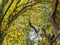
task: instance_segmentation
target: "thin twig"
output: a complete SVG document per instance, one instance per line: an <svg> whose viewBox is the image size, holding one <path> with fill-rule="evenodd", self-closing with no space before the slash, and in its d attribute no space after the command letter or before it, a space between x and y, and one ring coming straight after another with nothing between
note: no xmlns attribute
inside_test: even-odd
<svg viewBox="0 0 60 45"><path fill-rule="evenodd" d="M33 28L36 33L38 33L37 29L31 24L30 19L29 20L29 26Z"/></svg>

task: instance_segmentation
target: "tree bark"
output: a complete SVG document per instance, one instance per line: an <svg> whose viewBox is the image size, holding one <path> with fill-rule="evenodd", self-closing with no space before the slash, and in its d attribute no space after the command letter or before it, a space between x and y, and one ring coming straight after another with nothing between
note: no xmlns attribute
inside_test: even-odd
<svg viewBox="0 0 60 45"><path fill-rule="evenodd" d="M57 43L57 45L60 45L60 31L58 24L57 26L56 16L55 18L56 15L58 3L59 0L55 0L55 5L54 3L53 10L51 16L51 21L53 25L55 34L55 36L59 35L56 39Z"/></svg>
<svg viewBox="0 0 60 45"><path fill-rule="evenodd" d="M56 41L57 41L57 45L60 45L60 36L59 36ZM60 34L60 28L58 32L57 34Z"/></svg>

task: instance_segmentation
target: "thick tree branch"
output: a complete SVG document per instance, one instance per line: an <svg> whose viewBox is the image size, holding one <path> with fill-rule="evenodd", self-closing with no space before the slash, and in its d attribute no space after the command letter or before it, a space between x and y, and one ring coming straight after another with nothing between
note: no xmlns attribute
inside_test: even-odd
<svg viewBox="0 0 60 45"><path fill-rule="evenodd" d="M58 0L55 0L52 11L51 16L51 21L54 27L55 32L57 32L58 28L58 27L55 17L56 17L56 13L58 4Z"/></svg>
<svg viewBox="0 0 60 45"><path fill-rule="evenodd" d="M57 9L58 4L58 0L55 0L52 11L51 16L51 20L55 30L56 30L57 32L58 28L55 18ZM52 37L48 36L45 34L46 37L50 45L52 45L53 42L51 41L54 39L51 40Z"/></svg>
<svg viewBox="0 0 60 45"><path fill-rule="evenodd" d="M18 0L13 11L10 15L8 19L9 22L8 23L10 22L10 19L12 15L15 11L17 7L18 3L22 0Z"/></svg>
<svg viewBox="0 0 60 45"><path fill-rule="evenodd" d="M8 8L4 14L1 20L2 23L4 17L8 11L8 10L12 4L14 0L12 2L11 0L10 6L9 4ZM7 26L1 28L1 31L4 31L8 29L9 24L7 24ZM15 7L17 7L17 4L21 1L19 0L18 0ZM10 16L11 16L11 15L10 14ZM8 20L9 20L9 19L8 18ZM8 23L8 22L7 21L7 23Z"/></svg>
<svg viewBox="0 0 60 45"><path fill-rule="evenodd" d="M39 4L34 2L32 3L28 5L28 4L22 8L19 12L14 15L10 21L9 24L19 16L30 8L27 7L32 6L37 4Z"/></svg>
<svg viewBox="0 0 60 45"><path fill-rule="evenodd" d="M3 15L2 13L2 17L0 19L0 29L2 32L2 22L4 18L4 17L8 11L10 7L14 1L15 0L12 0L5 12ZM6 29L5 28L5 30L6 30Z"/></svg>
<svg viewBox="0 0 60 45"><path fill-rule="evenodd" d="M10 4L7 9L3 15L4 16L0 19L0 23L3 21L4 17L8 11L14 0L12 0Z"/></svg>

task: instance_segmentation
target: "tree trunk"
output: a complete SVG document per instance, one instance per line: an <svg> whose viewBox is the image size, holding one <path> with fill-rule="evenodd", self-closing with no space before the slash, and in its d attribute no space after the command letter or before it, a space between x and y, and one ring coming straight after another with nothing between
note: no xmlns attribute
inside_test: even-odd
<svg viewBox="0 0 60 45"><path fill-rule="evenodd" d="M56 37L57 35L59 36L55 39L57 43L57 45L60 45L60 30L58 24L57 26L56 15L58 5L58 1L60 0L55 0L55 2L53 6L53 10L51 14L51 21L53 25L55 34Z"/></svg>
<svg viewBox="0 0 60 45"><path fill-rule="evenodd" d="M60 39L60 35L59 36L58 38L57 36L56 42L57 40L57 45L60 45ZM58 34L60 34L60 33L60 29L58 32Z"/></svg>

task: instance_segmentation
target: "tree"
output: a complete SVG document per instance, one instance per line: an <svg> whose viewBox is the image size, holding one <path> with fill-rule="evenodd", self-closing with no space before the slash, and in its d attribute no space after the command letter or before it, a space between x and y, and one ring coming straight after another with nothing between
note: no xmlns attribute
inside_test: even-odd
<svg viewBox="0 0 60 45"><path fill-rule="evenodd" d="M4 39L4 38L6 36L7 33L4 32L9 28L10 25L13 22L13 20L15 20L20 15L25 12L27 9L30 9L28 7L35 5L38 3L32 2L32 1L29 2L27 0L26 3L22 4L18 6L18 4L21 0L18 0L16 1L16 0L10 0L8 1L8 0L1 0L2 1L0 8L1 11L0 11L0 35L1 37L0 37L0 41L1 45ZM22 9L18 10L17 9L22 6ZM11 12L9 13L9 10L11 10ZM14 6L12 4L14 4ZM7 7L5 7L6 5ZM14 13L16 13L14 14ZM13 7L12 6L13 6ZM12 8L12 9L11 8ZM9 14L9 15L8 15Z"/></svg>
<svg viewBox="0 0 60 45"><path fill-rule="evenodd" d="M50 0L37 0L37 1L36 0L27 0L27 1L24 0L24 1L21 0L1 0L1 5L0 5L0 43L1 43L1 45L2 45L2 42L3 42L4 38L7 34L6 32L9 28L12 23L14 22L15 19L17 19L19 16L25 13L28 11L31 14L31 10L36 13L40 14L40 15L44 15L42 16L43 17L45 16L45 19L47 19L47 20L45 20L43 19L43 21L46 21L47 22L47 24L44 24L43 27L41 28L43 32L42 34L46 37L47 40L48 40L48 43L49 45L53 45L54 42L55 40L57 42L57 45L59 45L60 44L60 40L59 39L60 38L60 31L59 32L60 28L59 28L59 25L60 23L57 23L58 20L57 20L58 16L57 16L58 14L57 14L58 12L57 12L59 9L58 9L59 0L52 0L50 1ZM50 25L48 23L52 24L54 28L54 34L53 35L49 35L49 34L48 35L46 31L47 31L47 29L49 28ZM37 29L31 24L30 19L32 18L29 16L28 18L30 18L28 19L29 21L28 23L29 23L29 26L32 27L35 31L37 33L38 36L39 31L37 31ZM46 6L48 4L50 5L50 7ZM42 8L42 10L39 10L40 8ZM42 27L41 22L39 22ZM40 12L44 12L40 14ZM37 7L39 6L39 8L36 8ZM29 15L29 14L26 14L26 15ZM36 7L34 7L36 5ZM53 8L51 9L51 7ZM40 36L41 34L39 34ZM49 13L47 14L47 13ZM23 3L22 3L23 2ZM35 8L36 8L36 9ZM51 10L50 9L51 9ZM46 10L47 10L47 11ZM45 11L46 11L46 12ZM45 14L44 14L45 13ZM56 18L57 17L57 18ZM29 40L30 40L30 39Z"/></svg>
<svg viewBox="0 0 60 45"><path fill-rule="evenodd" d="M49 45L53 45L53 43L56 39L59 40L60 33L59 30L60 30L58 25L57 24L56 19L56 15L58 4L58 0L55 0L54 5L53 3L53 7L50 18L51 18L51 21L53 25L55 34L54 34L52 37L46 34L46 31L43 31L45 36L47 39L49 43ZM32 27L31 23L29 23L32 28L34 28L36 33L37 33L37 29L33 26ZM57 41L57 45L59 45L60 43L59 44L60 41ZM55 38L54 35L57 36Z"/></svg>

